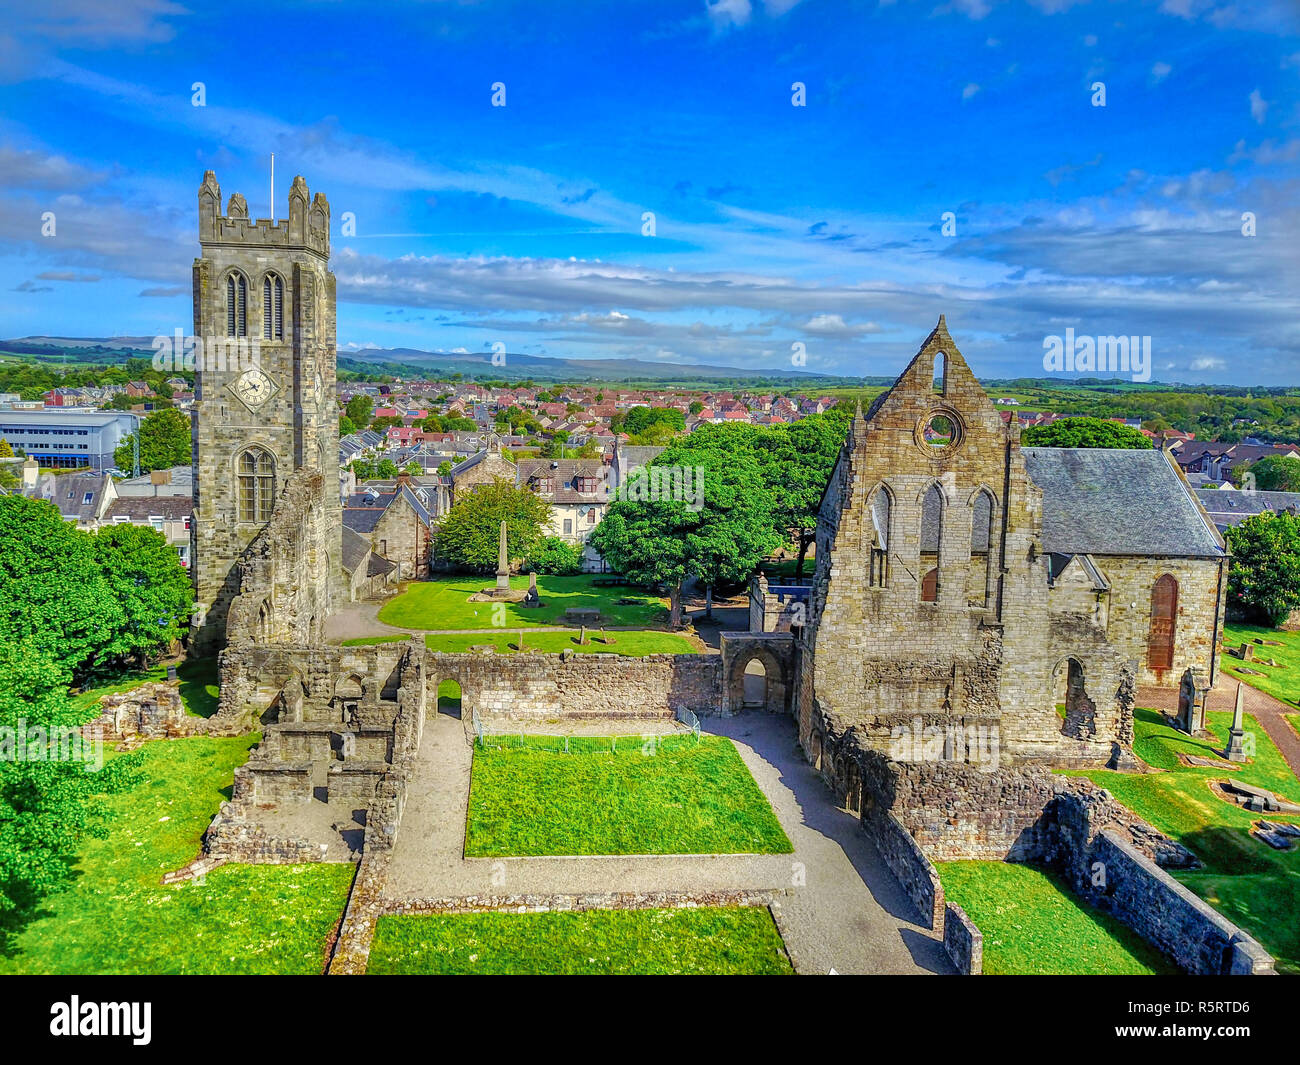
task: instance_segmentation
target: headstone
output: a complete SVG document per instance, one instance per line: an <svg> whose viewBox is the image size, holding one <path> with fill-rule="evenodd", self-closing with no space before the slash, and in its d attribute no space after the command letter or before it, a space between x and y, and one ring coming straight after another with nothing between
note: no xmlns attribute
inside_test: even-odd
<svg viewBox="0 0 1300 1065"><path fill-rule="evenodd" d="M579 645L585 645L587 642L587 634L586 625L580 626Z"/></svg>
<svg viewBox="0 0 1300 1065"><path fill-rule="evenodd" d="M1226 759L1235 762L1245 762L1247 758L1243 747L1244 733L1244 686L1238 682L1229 741L1225 754Z"/></svg>
<svg viewBox="0 0 1300 1065"><path fill-rule="evenodd" d="M1239 656L1243 661L1250 661L1253 657L1253 646L1247 642L1243 642L1240 647Z"/></svg>
<svg viewBox="0 0 1300 1065"><path fill-rule="evenodd" d="M173 664L167 666L167 671L166 675L169 682L173 682L178 680L177 666Z"/></svg>

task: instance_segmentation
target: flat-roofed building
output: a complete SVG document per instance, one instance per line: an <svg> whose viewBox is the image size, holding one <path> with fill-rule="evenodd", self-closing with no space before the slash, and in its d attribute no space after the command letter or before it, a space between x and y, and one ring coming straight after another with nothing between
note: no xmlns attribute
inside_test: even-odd
<svg viewBox="0 0 1300 1065"><path fill-rule="evenodd" d="M88 468L101 471L115 466L114 453L124 438L136 430L140 416L129 412L45 408L40 410L0 410L0 434L15 451L21 450L46 468Z"/></svg>

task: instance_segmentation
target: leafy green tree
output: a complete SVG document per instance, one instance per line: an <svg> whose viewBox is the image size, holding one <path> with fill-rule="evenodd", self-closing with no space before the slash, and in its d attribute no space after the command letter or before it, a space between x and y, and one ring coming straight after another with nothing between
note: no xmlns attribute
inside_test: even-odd
<svg viewBox="0 0 1300 1065"><path fill-rule="evenodd" d="M0 645L27 642L35 652L49 656L64 671L78 676L107 657L102 650L126 624L125 612L95 560L91 535L66 522L55 507L45 501L10 495L0 497L0 542L6 546L0 554Z"/></svg>
<svg viewBox="0 0 1300 1065"><path fill-rule="evenodd" d="M373 401L369 395L359 394L352 397L345 406L345 416L356 426L364 426L370 422L373 409Z"/></svg>
<svg viewBox="0 0 1300 1065"><path fill-rule="evenodd" d="M411 476L418 476L423 475L424 470L421 464L413 458L402 469L403 472Z"/></svg>
<svg viewBox="0 0 1300 1065"><path fill-rule="evenodd" d="M802 576L807 550L814 541L820 501L846 435L851 415L847 407L841 404L821 415L811 416L791 424L762 427L745 424L704 425L674 445L692 452L719 450L728 453L750 455L758 464L769 499L775 530L783 541L795 540L799 546L797 576Z"/></svg>
<svg viewBox="0 0 1300 1065"><path fill-rule="evenodd" d="M448 432L472 432L476 431L478 427L472 419L461 416L449 416L443 418L443 427L441 431Z"/></svg>
<svg viewBox="0 0 1300 1065"><path fill-rule="evenodd" d="M435 546L438 556L456 565L482 572L495 572L498 563L500 523L504 520L507 524L508 551L512 559L527 558L549 517L549 505L529 489L515 487L512 482L504 478L495 478L491 484L482 485L471 491L460 493L438 530Z"/></svg>
<svg viewBox="0 0 1300 1065"><path fill-rule="evenodd" d="M404 423L401 417L390 415L385 415L373 419L370 425L371 429L381 434L386 432L390 428L400 426Z"/></svg>
<svg viewBox="0 0 1300 1065"><path fill-rule="evenodd" d="M437 469L438 475L442 477L450 476L454 465L449 460L445 460L440 463Z"/></svg>
<svg viewBox="0 0 1300 1065"><path fill-rule="evenodd" d="M0 458L11 458L15 456L12 448L7 439L0 437Z"/></svg>
<svg viewBox="0 0 1300 1065"><path fill-rule="evenodd" d="M552 536L544 536L539 538L528 553L525 562L525 569L540 574L563 575L576 575L582 571L582 549L565 541L561 538Z"/></svg>
<svg viewBox="0 0 1300 1065"><path fill-rule="evenodd" d="M164 651L187 631L194 601L190 576L180 562L177 552L162 534L150 528L128 524L105 526L93 536L94 558L124 616L121 627L106 635L99 654L137 657L142 666L149 656Z"/></svg>
<svg viewBox="0 0 1300 1065"><path fill-rule="evenodd" d="M683 413L675 408L636 406L628 411L623 422L624 431L630 434L637 435L647 433L652 427L667 426L670 434L684 431L685 426Z"/></svg>
<svg viewBox="0 0 1300 1065"><path fill-rule="evenodd" d="M87 835L101 838L107 833L95 816L99 796L121 790L135 781L137 756L118 756L95 771L94 761L61 759L56 757L33 758L33 729L45 730L47 755L69 750L65 740L54 747L50 731L80 725L84 719L72 710L66 697L70 676L57 659L33 640L0 643L0 725L10 737L22 730L25 758L15 748L0 757L0 950L6 950L21 927L35 915L41 901L70 884L80 843Z"/></svg>
<svg viewBox="0 0 1300 1065"><path fill-rule="evenodd" d="M1072 448L1104 448L1150 450L1153 445L1152 441L1138 430L1122 424L1098 418L1084 417L1080 418L1064 418L1045 425L1028 427L1022 434L1022 444L1029 446Z"/></svg>
<svg viewBox="0 0 1300 1065"><path fill-rule="evenodd" d="M350 418L345 415L339 419L339 433L340 437L348 435L357 432L357 428Z"/></svg>
<svg viewBox="0 0 1300 1065"><path fill-rule="evenodd" d="M697 400L690 402L689 411L691 415L698 415L704 408L704 402Z"/></svg>
<svg viewBox="0 0 1300 1065"><path fill-rule="evenodd" d="M1228 600L1275 628L1287 621L1293 611L1300 609L1300 517L1283 512L1254 515L1235 527L1228 529L1226 535L1232 554L1229 575Z"/></svg>
<svg viewBox="0 0 1300 1065"><path fill-rule="evenodd" d="M691 449L676 446L663 452L650 467L633 474L588 540L621 574L638 583L669 586L671 625L682 624L681 585L690 576L710 587L745 581L760 562L779 545L772 510L772 499L754 456L717 449ZM702 492L662 492L664 467L681 469L683 485L686 469L702 468ZM656 476L660 478L658 499L654 490Z"/></svg>
<svg viewBox="0 0 1300 1065"><path fill-rule="evenodd" d="M1240 470L1236 469L1232 471L1232 482L1242 485L1251 483L1246 474L1253 475L1253 489L1260 491L1300 492L1300 460L1284 456L1274 455L1262 458Z"/></svg>
<svg viewBox="0 0 1300 1065"><path fill-rule="evenodd" d="M394 461L385 457L379 461L376 467L376 474L378 478L389 480L397 478L399 470Z"/></svg>
<svg viewBox="0 0 1300 1065"><path fill-rule="evenodd" d="M189 416L174 408L165 408L148 415L140 425L140 468L142 473L192 464L191 422ZM114 451L115 465L129 471L133 464L133 443L135 434L128 434Z"/></svg>

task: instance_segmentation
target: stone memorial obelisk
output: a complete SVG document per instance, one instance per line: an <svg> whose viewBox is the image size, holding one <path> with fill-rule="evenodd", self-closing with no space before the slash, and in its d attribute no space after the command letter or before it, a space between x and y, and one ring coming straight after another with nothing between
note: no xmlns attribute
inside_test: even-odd
<svg viewBox="0 0 1300 1065"><path fill-rule="evenodd" d="M502 520L500 525L498 566L496 574L496 593L508 593L510 589L509 584L509 569L507 553L507 532L506 521Z"/></svg>
<svg viewBox="0 0 1300 1065"><path fill-rule="evenodd" d="M1247 758L1243 745L1244 733L1244 691L1242 683L1238 682L1229 740L1225 755L1228 760L1235 762L1245 762Z"/></svg>

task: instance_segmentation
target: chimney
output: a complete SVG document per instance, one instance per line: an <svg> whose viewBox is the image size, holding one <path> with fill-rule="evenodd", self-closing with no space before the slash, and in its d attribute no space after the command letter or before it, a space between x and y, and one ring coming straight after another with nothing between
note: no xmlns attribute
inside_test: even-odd
<svg viewBox="0 0 1300 1065"><path fill-rule="evenodd" d="M167 469L161 469L153 470L150 475L150 483L154 486L169 485L171 482L171 471L168 467Z"/></svg>
<svg viewBox="0 0 1300 1065"><path fill-rule="evenodd" d="M37 484L39 473L39 464L35 459L29 456L24 462L22 466L22 483L24 492L30 491L35 489Z"/></svg>

